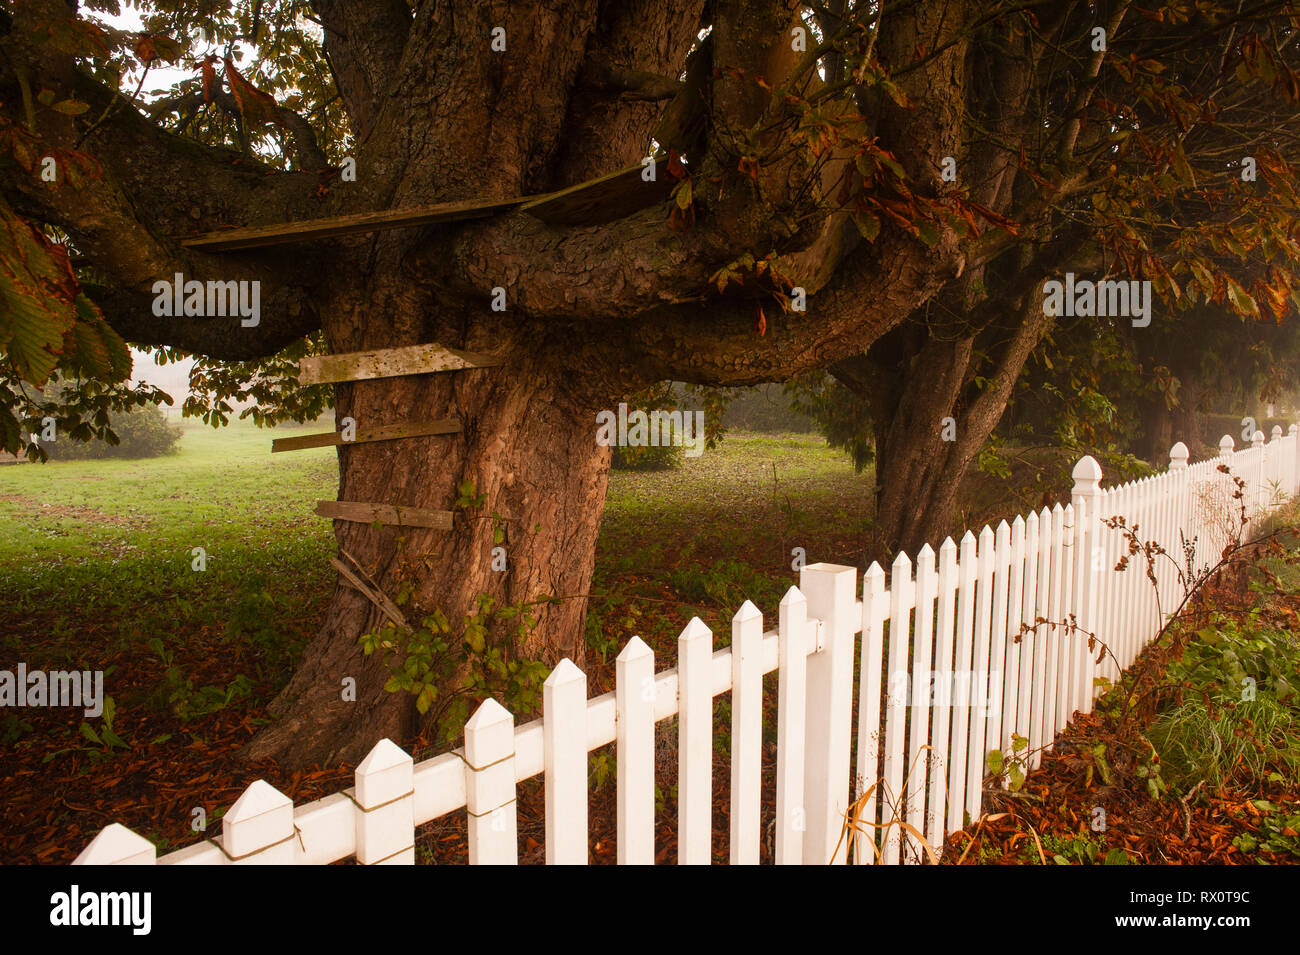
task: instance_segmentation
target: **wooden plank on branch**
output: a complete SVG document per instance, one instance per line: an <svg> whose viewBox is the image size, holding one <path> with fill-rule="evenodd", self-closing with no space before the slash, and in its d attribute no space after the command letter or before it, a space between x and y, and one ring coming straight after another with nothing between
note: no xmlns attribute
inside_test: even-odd
<svg viewBox="0 0 1300 955"><path fill-rule="evenodd" d="M426 422L405 422L368 429L358 429L352 442L343 442L341 431L335 431L272 440L272 453L341 445L345 443L359 443L390 440L412 437L457 433L463 428L459 419L440 419Z"/></svg>
<svg viewBox="0 0 1300 955"><path fill-rule="evenodd" d="M299 382L304 385L452 371L470 368L495 366L501 364L501 360L487 355L443 347L434 343L368 351L300 358Z"/></svg>
<svg viewBox="0 0 1300 955"><path fill-rule="evenodd" d="M655 155L655 179L647 182L643 177L644 165L638 163L613 173L598 177L540 197L534 197L519 209L549 224L573 226L602 224L622 218L666 200L674 184L667 171L667 153Z"/></svg>
<svg viewBox="0 0 1300 955"><path fill-rule="evenodd" d="M363 523L378 522L391 525L425 527L441 530L451 530L453 526L453 512L420 508L360 502L318 501L315 512L319 516L335 519Z"/></svg>
<svg viewBox="0 0 1300 955"><path fill-rule="evenodd" d="M539 198L535 195L503 199L462 201L315 219L271 225L236 228L201 234L182 239L180 243L183 247L211 252L226 252L392 229L466 220L485 217Z"/></svg>

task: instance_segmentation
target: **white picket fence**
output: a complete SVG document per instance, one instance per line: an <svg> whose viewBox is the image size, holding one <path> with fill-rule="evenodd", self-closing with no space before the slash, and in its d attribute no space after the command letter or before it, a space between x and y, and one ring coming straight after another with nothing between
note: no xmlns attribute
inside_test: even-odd
<svg viewBox="0 0 1300 955"><path fill-rule="evenodd" d="M355 787L299 807L261 779L250 786L223 817L221 834L157 859L153 844L117 823L105 828L78 857L77 864L323 864L354 857L362 864L414 864L416 827L465 808L470 864L517 862L516 785L544 774L546 862L583 864L588 861L588 752L616 743L618 863L651 864L655 856L655 725L678 716L678 861L706 865L712 858L713 700L731 693L730 862L757 863L760 859L764 674L778 670L774 856L777 863L922 862L925 842L939 852L946 834L979 817L989 749L1017 758L1012 735L1029 740L1026 761L1031 768L1075 712L1091 710L1097 677L1115 677L1116 664L1088 650L1086 633L1095 633L1127 668L1183 596L1174 565L1161 559L1153 588L1141 557L1123 573L1113 569L1128 543L1102 521L1122 515L1143 541L1156 540L1181 564L1180 534L1196 541L1195 566L1211 566L1232 537L1233 474L1244 479L1249 533L1264 512L1298 490L1300 437L1296 424L1239 452L1225 435L1218 457L1189 466L1187 447L1172 448L1167 472L1103 490L1100 466L1089 456L1077 463L1072 501L944 544L895 559L889 579L877 563L864 575L858 600L856 568L821 563L805 567L780 604L778 627L764 632L761 613L747 600L732 620L731 646L715 651L711 630L694 618L678 638L678 667L656 673L652 650L635 636L616 658L616 690L588 700L585 674L563 659L544 684L543 718L516 727L509 711L489 698L464 726L464 747L418 763L386 739L356 768ZM860 662L853 730L855 655ZM845 839L850 807L856 824Z"/></svg>

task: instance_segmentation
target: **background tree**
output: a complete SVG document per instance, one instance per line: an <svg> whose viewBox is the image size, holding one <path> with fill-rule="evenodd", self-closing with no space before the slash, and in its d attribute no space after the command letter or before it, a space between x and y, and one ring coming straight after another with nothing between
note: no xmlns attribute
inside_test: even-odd
<svg viewBox="0 0 1300 955"><path fill-rule="evenodd" d="M954 506L961 481L1000 420L1026 362L1055 323L1044 311L1043 283L1073 270L1081 278L1149 279L1159 296L1150 327L1110 326L1154 379L1136 388L1149 433L1145 454L1165 439L1180 377L1169 370L1188 343L1206 344L1200 333L1229 312L1238 317L1211 334L1259 341L1241 320L1279 322L1291 312L1296 220L1293 170L1281 157L1297 130L1294 5L1255 4L1231 11L1171 2L1153 9L1117 4L1040 6L1014 29L998 17L980 27L968 51L968 74L986 81L965 102L963 151L955 166L980 205L1019 223L1018 242L1002 234L982 257L968 256L964 274L859 355L837 362L831 372L869 410L876 464L877 556L938 541L953 529ZM1254 359L1232 346L1217 352L1223 378L1249 378ZM1202 382L1183 366L1189 399Z"/></svg>
<svg viewBox="0 0 1300 955"><path fill-rule="evenodd" d="M461 419L462 434L342 446L339 499L456 510L453 532L337 522L338 547L415 621L442 677L417 697L393 692L388 668L360 645L385 619L365 595L340 582L324 623L249 752L297 763L358 757L381 735L402 737L464 691L528 690L529 660L582 659L583 614L609 470L609 450L594 443L594 412L666 378L719 387L781 380L858 355L904 320L961 315L977 330L1031 310L1030 291L1092 237L1125 275L1150 277L1172 299L1179 266L1145 239L1183 226L1165 200L1191 187L1226 211L1183 252L1215 239L1291 257L1286 129L1275 124L1274 86L1293 98L1287 2L1232 7L1171 1L1149 15L1162 21L1122 36L1129 5L954 1L800 4L791 0L552 0L524 5L447 0L148 2L142 34L105 29L65 0L0 2L0 295L6 303L0 330L10 378L40 385L54 370L79 371L98 405L128 401L123 342L201 356L191 410L221 420L235 395L258 397L258 420L309 416L331 400L325 389L297 389L293 360L312 351L344 352L429 342L491 355L499 367L340 384L332 389L336 412L369 427L408 417ZM631 166L632 174L574 215L549 220L513 207L473 220L225 254L189 250L179 240L196 232L457 201L509 200L565 188ZM153 314L152 283L175 276L262 283L260 322ZM193 77L150 104L124 78L164 58L187 66ZM904 380L953 397L968 395L969 372L926 357ZM1266 209L1228 173L1249 145L1272 189ZM1211 159L1198 138L1213 105L1233 107L1234 133ZM1247 292L1222 274L1205 276L1201 293L1255 308ZM0 416L6 447L32 412L19 397ZM1229 80L1230 61L1274 77L1261 91ZM925 475L909 508L943 507ZM662 148L654 183L640 178L639 161ZM939 406L915 405L894 418L925 423ZM1283 305L1290 287L1276 274L1267 289ZM1093 27L1105 28L1110 52L1091 49ZM492 548L504 544L508 570L493 569ZM1196 69L1212 43L1226 59ZM1198 188L1193 161L1217 170ZM506 289L507 310L492 310L493 288ZM340 698L346 677L356 678L356 702ZM355 182L337 174L345 158L355 161ZM945 179L946 157L957 157L958 181ZM998 278L1000 305L981 290ZM1269 120L1270 151L1256 133Z"/></svg>

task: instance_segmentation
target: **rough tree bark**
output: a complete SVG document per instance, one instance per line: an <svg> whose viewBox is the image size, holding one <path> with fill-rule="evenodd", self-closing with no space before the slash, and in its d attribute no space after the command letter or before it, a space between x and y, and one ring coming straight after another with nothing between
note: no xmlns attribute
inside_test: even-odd
<svg viewBox="0 0 1300 955"><path fill-rule="evenodd" d="M668 378L725 386L781 380L856 354L939 291L962 268L956 238L948 229L930 246L890 227L867 246L819 188L838 184L853 155L832 153L812 164L780 138L783 104L767 91L801 66L788 40L799 6L791 0L559 0L506 6L447 0L410 7L401 0L356 4L319 0L314 6L356 138L357 180L319 197L316 171L273 173L251 157L182 140L129 106L88 133L89 119L53 116L40 133L55 148L82 144L100 160L105 175L74 192L2 172L4 195L22 215L63 228L104 281L92 291L111 324L133 344L164 344L221 359L261 358L319 328L332 352L430 342L492 354L499 367L339 385L336 411L366 428L412 418L460 417L462 433L340 447L340 499L452 510L463 481L485 498L482 507L457 509L452 532L336 522L337 542L388 596L410 586L409 618L441 610L453 624L473 611L481 594L507 605L546 596L566 598L537 608L538 625L517 653L549 661L583 657L582 625L608 474L609 452L595 443L595 413L645 385ZM549 226L518 211L480 221L224 255L187 251L177 239L196 232L446 201L534 195L632 164L645 155L663 114L690 151L698 214L693 229L672 232L662 206L613 222L576 227ZM357 642L385 619L366 597L341 580L334 589L326 620L273 709L279 720L256 737L248 752L295 766L360 758L381 736L406 737L418 724L410 695L384 692L387 670ZM934 158L957 150L961 132L953 104L964 96L964 3L890 13L891 34L881 57L911 60L922 42L947 44L898 81L916 109L881 105L875 129L920 192L939 193ZM261 280L263 292L260 326L197 317L160 321L150 311L152 282L179 272L196 279ZM770 311L764 334L756 333L753 300L711 294L709 277L745 252L786 254L810 296L807 314ZM76 94L97 117L115 96L61 55L19 40L72 13L63 0L35 0L17 7L5 48L41 86ZM675 86L702 22L713 26L696 83ZM17 74L0 61L0 103L6 119L21 123ZM493 513L505 520L507 571L492 570ZM753 180L738 167L745 154L771 156ZM507 53L489 47L493 27L505 27ZM508 292L505 313L488 307L497 286ZM356 702L343 702L342 680L356 679Z"/></svg>

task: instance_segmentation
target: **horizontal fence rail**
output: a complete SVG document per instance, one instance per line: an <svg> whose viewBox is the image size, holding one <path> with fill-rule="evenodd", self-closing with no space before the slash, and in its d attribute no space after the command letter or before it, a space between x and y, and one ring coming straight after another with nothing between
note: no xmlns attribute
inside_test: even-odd
<svg viewBox="0 0 1300 955"><path fill-rule="evenodd" d="M820 563L806 566L780 603L777 628L764 631L760 610L747 600L733 617L730 646L714 651L712 631L695 617L678 637L677 666L656 672L651 648L635 636L616 657L616 690L588 699L586 675L563 659L543 685L543 717L521 725L494 699L483 702L465 725L463 747L417 763L389 739L380 741L356 768L354 787L298 807L262 779L253 783L222 818L221 834L158 858L151 842L116 823L104 828L77 858L76 864L326 864L354 857L360 864L414 864L416 828L455 811L466 811L470 864L515 864L518 860L517 784L540 774L545 780L545 862L584 864L588 859L588 753L610 743L616 746L617 862L649 865L655 860L655 724L677 716L677 857L683 865L712 861L714 699L730 694L730 862L758 863L762 828L763 676L777 670L774 860L779 864L913 864L937 858L947 835L980 818L984 788L1031 769L1076 712L1090 712L1101 677L1114 681L1158 633L1185 594L1179 570L1196 580L1240 534L1243 508L1248 537L1268 511L1295 493L1300 475L1300 428L1255 435L1240 452L1225 435L1216 458L1190 465L1187 446L1175 444L1167 471L1103 489L1101 467L1089 456L1077 463L1071 500L918 552L896 556L889 575L873 563L859 582L856 568ZM1156 561L1150 581L1144 559L1122 571L1115 567L1130 551L1125 527L1141 542L1154 541L1174 559ZM1001 778L988 773L987 753L1002 751ZM1088 650L1091 633L1110 651Z"/></svg>

